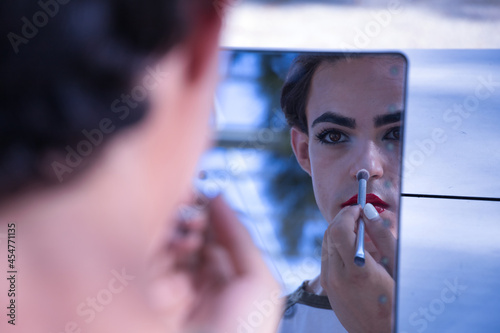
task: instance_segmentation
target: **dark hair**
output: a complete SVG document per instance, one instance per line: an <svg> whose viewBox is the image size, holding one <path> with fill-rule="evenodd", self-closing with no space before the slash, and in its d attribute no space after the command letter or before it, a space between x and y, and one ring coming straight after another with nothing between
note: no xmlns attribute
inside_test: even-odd
<svg viewBox="0 0 500 333"><path fill-rule="evenodd" d="M185 36L191 22L187 8L194 1L178 0L44 0L40 1L24 0L8 1L0 3L0 34L3 39L0 50L0 197L10 194L33 182L52 184L55 179L62 180L49 165L53 161L63 161L66 154L85 138L82 131L91 131L102 126L103 119L110 119L113 129L104 139L124 128L137 123L143 118L147 109L147 101L139 101L130 109L126 117L120 117L110 109L113 101L130 92L140 72Z"/></svg>
<svg viewBox="0 0 500 333"><path fill-rule="evenodd" d="M295 58L291 65L284 83L281 94L281 106L290 127L296 127L306 134L308 133L306 110L307 101L309 96L311 80L318 67L325 62L332 64L342 61L350 62L351 60L366 57L373 57L378 58L382 56L392 59L397 59L406 61L403 55L396 53L384 53L380 54L374 53L332 53L328 54L302 54Z"/></svg>
<svg viewBox="0 0 500 333"><path fill-rule="evenodd" d="M314 74L319 65L324 62L334 63L342 59L348 59L345 54L343 55L336 54L332 55L313 54L303 54L295 58L290 68L282 88L281 97L281 106L290 127L296 127L306 134L308 133L306 110L306 106L309 94L311 81Z"/></svg>

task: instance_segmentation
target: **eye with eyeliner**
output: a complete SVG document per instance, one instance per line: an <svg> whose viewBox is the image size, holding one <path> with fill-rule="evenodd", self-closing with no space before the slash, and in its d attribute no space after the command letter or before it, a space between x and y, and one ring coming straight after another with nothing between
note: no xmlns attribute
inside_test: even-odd
<svg viewBox="0 0 500 333"><path fill-rule="evenodd" d="M349 136L346 134L338 130L334 129L326 129L315 135L317 140L322 144L327 144L334 145L342 143L349 141Z"/></svg>
<svg viewBox="0 0 500 333"><path fill-rule="evenodd" d="M386 133L383 138L383 140L400 141L400 134L401 128L400 126L396 126L389 129Z"/></svg>
<svg viewBox="0 0 500 333"><path fill-rule="evenodd" d="M322 144L335 145L343 143L349 142L351 138L349 135L339 130L333 128L329 128L321 131L315 135L316 140L317 140ZM386 140L398 142L401 140L400 136L401 126L395 126L386 130L382 140Z"/></svg>

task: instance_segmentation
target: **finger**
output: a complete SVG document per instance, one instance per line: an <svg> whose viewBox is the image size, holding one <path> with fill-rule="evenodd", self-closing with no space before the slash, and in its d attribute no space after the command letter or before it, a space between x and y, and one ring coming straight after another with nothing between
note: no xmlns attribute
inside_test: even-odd
<svg viewBox="0 0 500 333"><path fill-rule="evenodd" d="M396 239L389 228L380 216L372 204L367 203L363 210L363 215L365 219L366 230L381 256L381 263L387 270L390 275L394 277L394 268L396 249Z"/></svg>
<svg viewBox="0 0 500 333"><path fill-rule="evenodd" d="M204 236L198 233L188 233L190 232L174 237L171 242L169 249L175 250L178 256L182 256L191 255L199 251L203 245L205 241Z"/></svg>
<svg viewBox="0 0 500 333"><path fill-rule="evenodd" d="M190 207L179 210L177 225L171 241L170 246L176 249L180 253L186 253L198 251L204 241L204 235L207 228L207 217L205 213Z"/></svg>
<svg viewBox="0 0 500 333"><path fill-rule="evenodd" d="M333 243L329 242L328 229L324 234L322 245L321 262L321 283L328 283L339 278L343 273L345 265L341 257Z"/></svg>
<svg viewBox="0 0 500 333"><path fill-rule="evenodd" d="M178 223L185 223L184 227L190 231L199 232L204 232L207 226L207 215L205 211L194 206L183 205L179 208L178 217Z"/></svg>
<svg viewBox="0 0 500 333"><path fill-rule="evenodd" d="M225 285L235 274L234 266L227 250L226 250L217 244L211 244L204 247L203 252L203 261L197 276L198 286L203 285L207 286L211 289L215 285Z"/></svg>
<svg viewBox="0 0 500 333"><path fill-rule="evenodd" d="M335 247L345 267L349 269L356 265L354 263L354 259L356 239L357 236L355 231L357 222L359 219L361 212L361 208L358 204L353 206L345 207L340 211L327 229L328 240L331 245Z"/></svg>
<svg viewBox="0 0 500 333"><path fill-rule="evenodd" d="M212 226L215 239L221 247L227 251L237 274L249 274L266 267L264 261L262 260L260 252L254 244L249 233L239 221L234 213L224 201L221 196L217 196L209 205L209 222Z"/></svg>

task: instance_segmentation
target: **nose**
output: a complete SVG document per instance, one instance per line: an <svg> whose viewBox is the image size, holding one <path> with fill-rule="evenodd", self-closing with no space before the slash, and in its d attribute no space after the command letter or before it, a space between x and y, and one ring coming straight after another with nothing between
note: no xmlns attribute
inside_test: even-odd
<svg viewBox="0 0 500 333"><path fill-rule="evenodd" d="M369 173L371 180L379 179L383 176L384 172L383 161L383 157L381 153L380 148L372 142L366 142L364 145L360 146L351 166L350 171L351 177L356 180L357 180L356 176L358 171L362 169L366 169Z"/></svg>

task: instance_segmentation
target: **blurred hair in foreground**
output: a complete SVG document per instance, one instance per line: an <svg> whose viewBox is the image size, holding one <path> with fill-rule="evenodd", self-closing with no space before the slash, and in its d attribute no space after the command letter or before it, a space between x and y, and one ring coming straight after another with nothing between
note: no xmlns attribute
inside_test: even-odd
<svg viewBox="0 0 500 333"><path fill-rule="evenodd" d="M224 7L230 2L204 0L174 1L93 0L83 1L42 0L38 1L5 1L0 6L0 33L6 37L0 47L0 90L0 234L8 234L9 253L2 252L0 270L13 272L0 285L3 304L9 304L7 319L0 323L1 332L237 332L265 303L266 317L254 327L254 332L274 332L280 312L280 289L267 269L251 239L220 196L188 210L190 214L178 214L179 207L192 207L198 196L190 190L197 159L208 144L210 107L217 76L218 43Z"/></svg>

